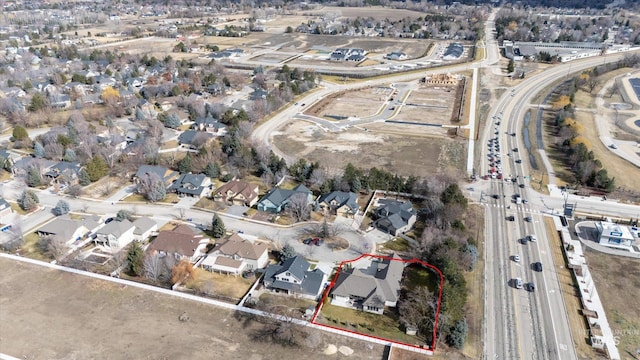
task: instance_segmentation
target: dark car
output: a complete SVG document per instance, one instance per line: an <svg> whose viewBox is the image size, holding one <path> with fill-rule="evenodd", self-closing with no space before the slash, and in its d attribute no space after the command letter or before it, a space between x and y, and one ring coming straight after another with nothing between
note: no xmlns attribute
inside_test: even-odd
<svg viewBox="0 0 640 360"><path fill-rule="evenodd" d="M520 189L521 188L524 188L526 186L523 184L519 184Z"/></svg>
<svg viewBox="0 0 640 360"><path fill-rule="evenodd" d="M512 214L511 216L507 216L506 219L506 220L511 221L515 221L515 218Z"/></svg>
<svg viewBox="0 0 640 360"><path fill-rule="evenodd" d="M533 270L538 272L542 272L542 266L541 262L536 262L532 264L532 266Z"/></svg>
<svg viewBox="0 0 640 360"><path fill-rule="evenodd" d="M109 217L111 218L107 218L105 221L105 224L107 224L115 220L113 217Z"/></svg>
<svg viewBox="0 0 640 360"><path fill-rule="evenodd" d="M533 282L531 282L527 284L526 289L530 292L534 292L535 290L535 286Z"/></svg>
<svg viewBox="0 0 640 360"><path fill-rule="evenodd" d="M512 152L513 151L514 152L518 152L518 148L513 148Z"/></svg>
<svg viewBox="0 0 640 360"><path fill-rule="evenodd" d="M528 222L532 222L532 217L528 216L524 218L524 221Z"/></svg>
<svg viewBox="0 0 640 360"><path fill-rule="evenodd" d="M516 160L515 159L515 163L519 164L522 163L522 160L520 159Z"/></svg>
<svg viewBox="0 0 640 360"><path fill-rule="evenodd" d="M313 243L313 239L312 238L308 238L303 240L303 244L307 245L311 245Z"/></svg>

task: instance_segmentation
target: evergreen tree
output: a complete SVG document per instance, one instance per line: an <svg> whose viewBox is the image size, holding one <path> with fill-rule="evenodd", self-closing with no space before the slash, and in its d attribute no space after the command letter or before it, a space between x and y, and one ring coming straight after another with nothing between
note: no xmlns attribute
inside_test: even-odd
<svg viewBox="0 0 640 360"><path fill-rule="evenodd" d="M88 175L90 182L94 182L98 180L107 175L109 170L108 166L104 160L101 155L96 155L87 163L86 168L86 172Z"/></svg>
<svg viewBox="0 0 640 360"><path fill-rule="evenodd" d="M467 336L468 330L468 325L465 317L461 320L457 321L451 329L451 331L447 339L448 344L458 349L462 349L464 345Z"/></svg>
<svg viewBox="0 0 640 360"><path fill-rule="evenodd" d="M27 173L26 182L27 186L32 187L36 187L41 185L42 183L42 178L40 172L36 167L32 166L30 166Z"/></svg>
<svg viewBox="0 0 640 360"><path fill-rule="evenodd" d="M122 209L124 210L119 210L116 216L116 220L118 221L122 221L126 219L126 220L133 221L133 214L131 211Z"/></svg>
<svg viewBox="0 0 640 360"><path fill-rule="evenodd" d="M45 151L43 145L39 142L35 142L34 147L34 157L37 158L43 158L45 155Z"/></svg>
<svg viewBox="0 0 640 360"><path fill-rule="evenodd" d="M188 154L178 163L178 171L182 174L186 174L191 172L192 170L192 165L193 161L191 156L190 153L186 153Z"/></svg>
<svg viewBox="0 0 640 360"><path fill-rule="evenodd" d="M12 135L15 141L16 140L17 141L25 139L29 137L28 134L27 130L23 127L18 125L16 125L13 130Z"/></svg>
<svg viewBox="0 0 640 360"><path fill-rule="evenodd" d="M513 59L510 59L507 67L507 71L508 73L512 73L515 69L515 64Z"/></svg>
<svg viewBox="0 0 640 360"><path fill-rule="evenodd" d="M217 239L222 237L225 235L226 231L224 223L220 217L216 214L215 213L212 219L212 236Z"/></svg>
<svg viewBox="0 0 640 360"><path fill-rule="evenodd" d="M18 198L17 202L18 204L23 210L28 211L34 210L37 206L39 202L39 198L37 196L32 190L24 190L20 197Z"/></svg>
<svg viewBox="0 0 640 360"><path fill-rule="evenodd" d="M152 183L150 188L148 192L146 193L146 197L149 201L154 202L158 202L164 200L166 197L166 188L163 182L161 181L157 181Z"/></svg>
<svg viewBox="0 0 640 360"><path fill-rule="evenodd" d="M143 258L144 254L142 249L139 243L134 241L131 246L129 250L127 255L128 269L128 274L135 276L139 276L142 274L144 266L143 265Z"/></svg>
<svg viewBox="0 0 640 360"><path fill-rule="evenodd" d="M296 252L295 250L291 245L287 244L285 244L280 252L281 261L283 261L289 258L294 257L298 254Z"/></svg>
<svg viewBox="0 0 640 360"><path fill-rule="evenodd" d="M88 174L85 169L81 169L78 174L79 184L83 186L86 186L90 184L91 182L91 181Z"/></svg>
<svg viewBox="0 0 640 360"><path fill-rule="evenodd" d="M59 200L56 205L52 210L53 214L57 216L63 215L69 213L70 211L70 206L68 202L64 200Z"/></svg>
<svg viewBox="0 0 640 360"><path fill-rule="evenodd" d="M72 162L76 161L76 155L74 150L70 148L67 148L64 155L63 160L68 162Z"/></svg>
<svg viewBox="0 0 640 360"><path fill-rule="evenodd" d="M217 163L213 162L214 163L208 163L204 170L204 173L208 176L212 178L216 178L220 176L220 167Z"/></svg>

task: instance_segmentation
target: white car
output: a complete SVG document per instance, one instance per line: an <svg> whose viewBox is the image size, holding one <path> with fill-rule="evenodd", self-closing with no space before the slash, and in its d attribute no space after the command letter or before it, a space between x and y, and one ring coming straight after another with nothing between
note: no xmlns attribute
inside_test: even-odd
<svg viewBox="0 0 640 360"><path fill-rule="evenodd" d="M533 242L536 242L537 240L536 236L532 234L533 235L529 235L529 240Z"/></svg>
<svg viewBox="0 0 640 360"><path fill-rule="evenodd" d="M515 281L515 285L517 289L522 289L523 287L523 282L521 278L516 278Z"/></svg>
<svg viewBox="0 0 640 360"><path fill-rule="evenodd" d="M520 256L516 254L517 255L513 255L513 261L516 262L520 262Z"/></svg>

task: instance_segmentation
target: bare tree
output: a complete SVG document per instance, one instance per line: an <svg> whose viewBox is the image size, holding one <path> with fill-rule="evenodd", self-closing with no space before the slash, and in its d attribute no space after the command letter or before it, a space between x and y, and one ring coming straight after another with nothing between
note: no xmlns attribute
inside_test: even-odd
<svg viewBox="0 0 640 360"><path fill-rule="evenodd" d="M298 193L291 196L290 200L287 204L286 209L287 212L292 218L296 222L308 220L310 217L310 208L306 194Z"/></svg>
<svg viewBox="0 0 640 360"><path fill-rule="evenodd" d="M143 263L143 267L144 273L146 278L157 284L158 283L167 279L169 270L166 263L160 255L156 253L146 256Z"/></svg>
<svg viewBox="0 0 640 360"><path fill-rule="evenodd" d="M62 259L66 252L67 247L64 241L58 236L47 236L39 239L39 246L41 251L45 254L56 260Z"/></svg>

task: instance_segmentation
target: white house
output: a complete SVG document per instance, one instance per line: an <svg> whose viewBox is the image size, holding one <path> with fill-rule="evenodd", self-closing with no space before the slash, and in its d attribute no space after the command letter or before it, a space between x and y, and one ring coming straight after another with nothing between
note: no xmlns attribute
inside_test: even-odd
<svg viewBox="0 0 640 360"><path fill-rule="evenodd" d="M210 271L217 271L235 274L237 275L246 270L263 269L268 263L268 244L261 242L251 242L241 237L236 233L225 240L219 241L208 255L206 259L201 263L202 267Z"/></svg>
<svg viewBox="0 0 640 360"><path fill-rule="evenodd" d="M629 228L629 227L609 222L600 221L595 223L599 236L598 243L604 246L629 250L634 243L634 238Z"/></svg>
<svg viewBox="0 0 640 360"><path fill-rule="evenodd" d="M132 223L135 227L134 234L134 240L139 242L144 241L154 234L156 234L158 230L158 225L155 221L150 218L146 217L142 217L136 220Z"/></svg>
<svg viewBox="0 0 640 360"><path fill-rule="evenodd" d="M93 241L98 245L106 246L110 250L116 252L123 248L134 240L134 232L136 228L133 223L125 219L121 221L112 221L96 231L96 237Z"/></svg>
<svg viewBox="0 0 640 360"><path fill-rule="evenodd" d="M51 236L55 236L61 239L66 245L70 245L77 241L81 240L85 238L102 226L102 223L93 218L88 218L77 220L72 219L67 215L63 215L57 218L39 228L36 232L40 237Z"/></svg>

